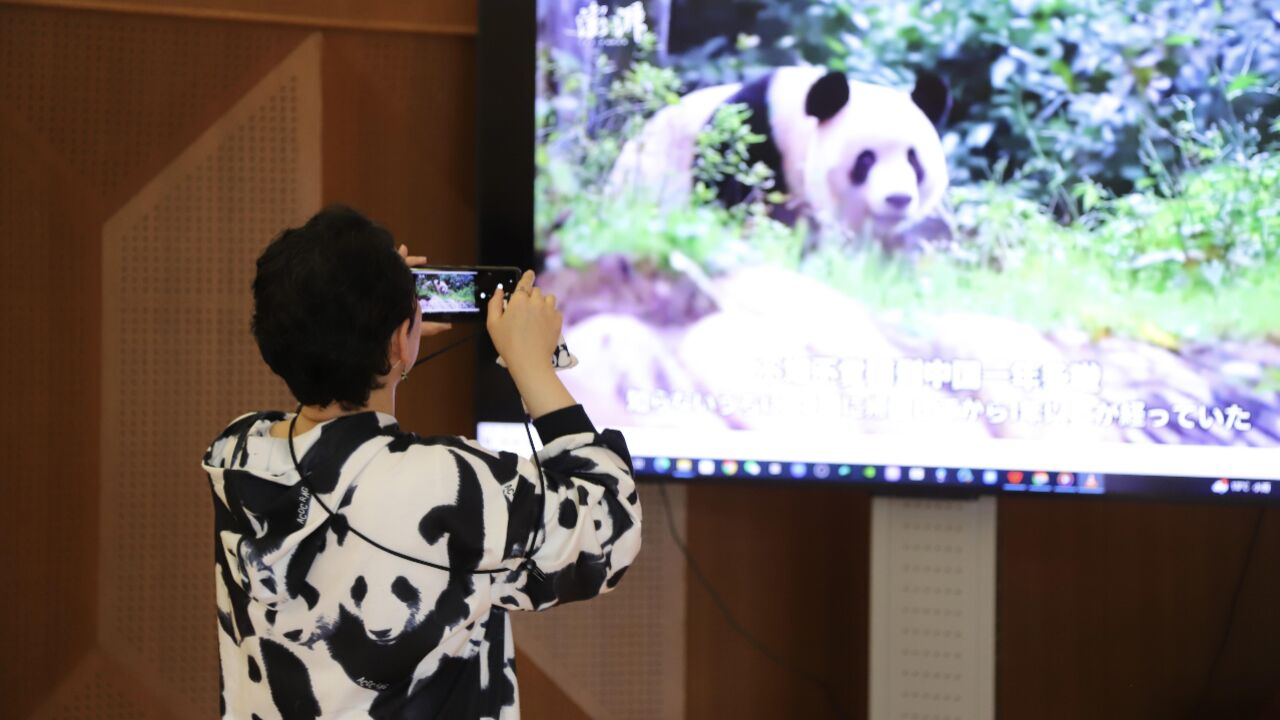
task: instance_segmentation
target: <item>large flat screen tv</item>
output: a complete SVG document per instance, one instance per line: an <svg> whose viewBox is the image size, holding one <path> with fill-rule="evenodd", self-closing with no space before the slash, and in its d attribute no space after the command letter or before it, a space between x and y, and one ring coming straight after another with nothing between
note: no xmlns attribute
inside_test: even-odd
<svg viewBox="0 0 1280 720"><path fill-rule="evenodd" d="M1280 501L1280 96L1280 13L1269 3L1006 1L647 0L615 2L486 0L479 5L479 224L483 262L532 266L564 310L566 340L582 363L562 377L598 423L625 431L638 473L710 481L724 478L863 484L878 488ZM526 441L509 384L488 357L482 360L478 434L483 441L519 449Z"/></svg>

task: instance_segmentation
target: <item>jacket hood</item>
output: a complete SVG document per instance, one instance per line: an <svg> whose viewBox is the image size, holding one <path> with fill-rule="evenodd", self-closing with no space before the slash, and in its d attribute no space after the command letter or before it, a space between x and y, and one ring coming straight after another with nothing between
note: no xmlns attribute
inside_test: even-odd
<svg viewBox="0 0 1280 720"><path fill-rule="evenodd" d="M272 424L290 419L293 415L272 411L245 415L232 422L210 445L201 464L211 483L215 516L216 548L220 553L224 579L262 603L272 604L307 593L306 574L315 555L324 547L326 532L335 521L313 496L316 492L330 509L337 510L342 504L331 499L342 495L370 457L341 456L343 447L359 446L357 439L397 431L393 417L372 412L333 419L294 437L293 449L309 476L304 484L290 454L288 439L271 436ZM349 442L331 442L338 435Z"/></svg>

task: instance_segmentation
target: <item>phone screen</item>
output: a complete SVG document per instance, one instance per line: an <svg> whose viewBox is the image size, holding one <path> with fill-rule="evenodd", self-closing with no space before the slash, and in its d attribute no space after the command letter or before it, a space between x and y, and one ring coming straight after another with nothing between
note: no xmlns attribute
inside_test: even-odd
<svg viewBox="0 0 1280 720"><path fill-rule="evenodd" d="M482 320L487 313L487 304L499 287L514 288L519 280L522 272L517 268L505 266L437 266L411 269L414 277L415 291L423 320L439 322L464 322Z"/></svg>
<svg viewBox="0 0 1280 720"><path fill-rule="evenodd" d="M475 313L480 313L480 308L477 303L477 271L452 271L428 269L414 269L415 289L421 311L425 317Z"/></svg>

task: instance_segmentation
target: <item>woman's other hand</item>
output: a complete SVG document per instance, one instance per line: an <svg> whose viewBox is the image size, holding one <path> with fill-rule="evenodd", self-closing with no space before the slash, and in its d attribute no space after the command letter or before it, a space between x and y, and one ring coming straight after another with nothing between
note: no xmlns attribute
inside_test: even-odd
<svg viewBox="0 0 1280 720"><path fill-rule="evenodd" d="M435 322L423 321L421 324L421 336L426 337L437 335L442 333L452 328L452 324ZM410 256L407 245L401 244L397 250L406 263L411 268L425 266L428 259L424 256Z"/></svg>
<svg viewBox="0 0 1280 720"><path fill-rule="evenodd" d="M563 320L553 295L544 295L533 285L534 273L528 270L508 297L502 288L498 288L488 305L487 328L495 347L504 360L531 417L536 419L548 413L577 404L557 375L551 362L561 333Z"/></svg>

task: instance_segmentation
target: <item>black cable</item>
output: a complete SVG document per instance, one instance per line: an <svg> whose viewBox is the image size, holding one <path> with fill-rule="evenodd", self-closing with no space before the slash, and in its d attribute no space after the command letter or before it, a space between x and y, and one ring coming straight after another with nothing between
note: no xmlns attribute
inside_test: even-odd
<svg viewBox="0 0 1280 720"><path fill-rule="evenodd" d="M1241 594L1250 569L1253 564L1257 546L1267 509L1263 506L1258 511L1243 563L1233 591L1223 636L1211 663L1204 687L1194 710L1193 717L1201 717L1221 661L1235 625L1235 621Z"/></svg>
<svg viewBox="0 0 1280 720"><path fill-rule="evenodd" d="M523 565L539 582L546 579L533 558L540 527L544 530L546 491L545 476L534 443L530 426L532 420L526 414L525 427L534 461L538 472L538 480L541 491L539 512L533 530L532 537L525 551ZM377 549L404 560L451 573L496 575L511 572L510 567L490 570L458 570L409 555L383 545L363 533L348 521L347 530ZM289 424L287 435L287 443L291 459L299 477L299 482L326 513L331 517L340 515L326 505L309 483L307 473L301 468L293 441L297 420L301 415L301 402ZM482 329L433 352L418 360L414 367L479 336L486 331Z"/></svg>
<svg viewBox="0 0 1280 720"><path fill-rule="evenodd" d="M531 539L524 555L525 565L531 574L540 581L546 579L533 558L534 551L538 544L538 530L542 528L545 539L545 517L546 485L544 472L540 462L530 428L533 419L527 415L524 423L533 459L538 471L539 483L541 490L539 511ZM415 362L413 368L425 362L486 333L487 329L483 328L428 354Z"/></svg>
<svg viewBox="0 0 1280 720"><path fill-rule="evenodd" d="M473 333L451 343L442 348L438 349L419 359L415 362L413 367L420 365L431 359L440 355L468 341L477 338L486 331L482 329Z"/></svg>
<svg viewBox="0 0 1280 720"><path fill-rule="evenodd" d="M541 572L533 558L534 549L538 544L538 530L543 529L543 537L545 542L545 521L546 487L544 474L530 428L531 417L528 422L524 423L531 450L531 453L538 471L542 491L540 495L539 510L531 539L525 554L526 563L531 574L538 580L545 580L545 575Z"/></svg>
<svg viewBox="0 0 1280 720"><path fill-rule="evenodd" d="M442 565L406 554L383 545L361 532L348 521L347 527L350 532L376 548L401 559L450 573L479 574L497 574L511 572L506 568L491 570L475 570L471 571L455 570L446 565ZM338 516L336 512L327 506L307 480L307 473L302 470L295 451L293 439L297 419L301 414L301 403L290 422L288 432L288 445L292 461L299 475L299 483L309 492L311 496L330 517Z"/></svg>
<svg viewBox="0 0 1280 720"><path fill-rule="evenodd" d="M756 651L779 667L815 685L824 695L837 717L848 718L850 714L840 702L833 688L823 679L799 667L785 661L750 633L732 614L724 601L711 584L698 564L689 553L687 546L677 531L666 488L666 482L658 482L667 520L667 526L672 539L699 583L712 600L731 628L746 640Z"/></svg>

